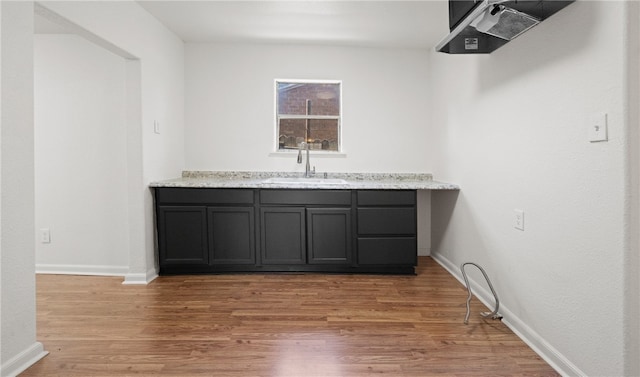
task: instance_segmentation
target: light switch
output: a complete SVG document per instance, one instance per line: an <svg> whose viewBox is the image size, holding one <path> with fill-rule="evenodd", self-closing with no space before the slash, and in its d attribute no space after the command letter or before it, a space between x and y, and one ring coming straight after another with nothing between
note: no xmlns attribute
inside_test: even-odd
<svg viewBox="0 0 640 377"><path fill-rule="evenodd" d="M588 126L588 140L591 142L608 141L607 113L596 113L591 115L590 120Z"/></svg>
<svg viewBox="0 0 640 377"><path fill-rule="evenodd" d="M160 125L159 121L155 120L154 121L154 131L156 134L160 134Z"/></svg>

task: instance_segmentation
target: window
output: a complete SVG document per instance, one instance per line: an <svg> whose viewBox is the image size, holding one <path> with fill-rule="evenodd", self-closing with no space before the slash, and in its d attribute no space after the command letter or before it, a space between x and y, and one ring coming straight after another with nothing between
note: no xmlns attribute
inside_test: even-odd
<svg viewBox="0 0 640 377"><path fill-rule="evenodd" d="M333 152L339 152L341 143L340 137L341 119L341 81L312 81L276 80L276 124L277 146L276 150L281 151L299 148L302 142L308 142L311 150L317 150Z"/></svg>

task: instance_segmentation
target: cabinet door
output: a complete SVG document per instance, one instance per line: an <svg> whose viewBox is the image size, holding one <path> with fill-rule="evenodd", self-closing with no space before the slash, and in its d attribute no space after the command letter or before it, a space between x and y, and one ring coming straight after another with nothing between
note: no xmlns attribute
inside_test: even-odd
<svg viewBox="0 0 640 377"><path fill-rule="evenodd" d="M208 264L207 229L206 208L199 206L158 206L158 216L159 260L160 265L183 264Z"/></svg>
<svg viewBox="0 0 640 377"><path fill-rule="evenodd" d="M268 265L279 264L305 264L305 216L304 218L305 209L298 207L263 207L260 209L261 215L261 224L260 228L261 238L261 250L262 264Z"/></svg>
<svg viewBox="0 0 640 377"><path fill-rule="evenodd" d="M352 240L351 235L351 210L346 208L307 208L307 242L308 264L351 264L351 259Z"/></svg>
<svg viewBox="0 0 640 377"><path fill-rule="evenodd" d="M250 207L209 207L207 211L208 213L208 228L210 255L211 264L255 264L254 208Z"/></svg>

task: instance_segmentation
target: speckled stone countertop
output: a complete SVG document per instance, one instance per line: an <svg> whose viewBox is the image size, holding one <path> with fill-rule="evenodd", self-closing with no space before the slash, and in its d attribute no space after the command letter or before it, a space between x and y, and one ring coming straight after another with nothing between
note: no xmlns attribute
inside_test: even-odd
<svg viewBox="0 0 640 377"><path fill-rule="evenodd" d="M370 189L407 190L457 190L461 188L456 184L434 181L431 174L396 173L325 173L316 173L312 178L304 178L304 173L262 172L232 172L200 171L184 171L181 178L172 179L150 183L150 187L214 188L265 188L310 189ZM278 182L279 178L285 179Z"/></svg>

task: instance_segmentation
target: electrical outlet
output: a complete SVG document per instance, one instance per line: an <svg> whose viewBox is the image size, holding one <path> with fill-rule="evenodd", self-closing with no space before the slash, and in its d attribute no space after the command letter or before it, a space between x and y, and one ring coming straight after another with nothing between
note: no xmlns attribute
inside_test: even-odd
<svg viewBox="0 0 640 377"><path fill-rule="evenodd" d="M524 212L523 210L515 209L514 212L515 212L514 223L514 227L517 229L524 231Z"/></svg>
<svg viewBox="0 0 640 377"><path fill-rule="evenodd" d="M50 243L51 241L50 233L50 229L48 228L41 228L40 231L40 242L43 243Z"/></svg>

